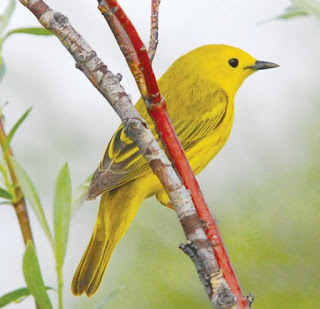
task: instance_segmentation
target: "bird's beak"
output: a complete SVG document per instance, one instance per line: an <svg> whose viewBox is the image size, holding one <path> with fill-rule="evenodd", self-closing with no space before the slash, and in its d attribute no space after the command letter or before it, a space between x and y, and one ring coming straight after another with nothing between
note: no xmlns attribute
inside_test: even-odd
<svg viewBox="0 0 320 309"><path fill-rule="evenodd" d="M274 63L263 61L261 61L257 60L254 65L248 66L247 68L254 70L261 70L273 68L279 67L279 65Z"/></svg>

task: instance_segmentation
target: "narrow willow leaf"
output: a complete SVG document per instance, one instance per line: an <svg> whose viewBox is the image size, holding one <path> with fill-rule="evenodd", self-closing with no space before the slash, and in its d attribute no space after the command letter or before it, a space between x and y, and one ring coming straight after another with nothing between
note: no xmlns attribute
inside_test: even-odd
<svg viewBox="0 0 320 309"><path fill-rule="evenodd" d="M4 62L3 59L2 57L1 59L1 49L0 52L0 82L1 82L4 76L6 71L6 67Z"/></svg>
<svg viewBox="0 0 320 309"><path fill-rule="evenodd" d="M0 197L10 200L14 197L6 190L0 187Z"/></svg>
<svg viewBox="0 0 320 309"><path fill-rule="evenodd" d="M9 304L13 302L16 303L18 303L22 301L31 294L28 288L22 288L15 290L6 294L1 297L0 298L0 308L4 307ZM47 290L54 290L50 287L46 287Z"/></svg>
<svg viewBox="0 0 320 309"><path fill-rule="evenodd" d="M126 287L124 286L121 287L114 291L105 298L99 305L94 308L96 309L103 309L105 306L107 304L116 296Z"/></svg>
<svg viewBox="0 0 320 309"><path fill-rule="evenodd" d="M42 36L49 36L53 35L50 31L44 28L40 27L26 27L24 28L20 28L9 31L5 36L3 40L4 41L10 36L14 34L28 34Z"/></svg>
<svg viewBox="0 0 320 309"><path fill-rule="evenodd" d="M86 198L89 186L93 175L91 174L86 180L73 191L72 200L72 210L74 211L78 209L84 202Z"/></svg>
<svg viewBox="0 0 320 309"><path fill-rule="evenodd" d="M21 299L26 297L30 295L28 288L21 288L14 291L8 293L0 297L0 308L1 308L11 303L12 302L19 302Z"/></svg>
<svg viewBox="0 0 320 309"><path fill-rule="evenodd" d="M320 17L320 1L318 0L292 0L295 6L306 12L306 13Z"/></svg>
<svg viewBox="0 0 320 309"><path fill-rule="evenodd" d="M293 5L294 6L289 7L282 15L278 16L278 19L288 19L300 16L305 16L309 14L304 10L297 6Z"/></svg>
<svg viewBox="0 0 320 309"><path fill-rule="evenodd" d="M66 251L71 213L72 194L70 174L67 163L65 164L60 171L57 180L55 189L54 206L54 224L55 246L55 251L57 267L62 267Z"/></svg>
<svg viewBox="0 0 320 309"><path fill-rule="evenodd" d="M0 205L8 205L12 206L11 202L7 200L8 201L2 201L1 200Z"/></svg>
<svg viewBox="0 0 320 309"><path fill-rule="evenodd" d="M30 112L32 108L31 106L20 118L15 124L12 128L7 136L6 142L5 143L3 147L3 152L5 152L10 144L13 137L17 130L27 117Z"/></svg>
<svg viewBox="0 0 320 309"><path fill-rule="evenodd" d="M278 17L280 19L288 19L296 17L310 15L314 15L318 17L320 17L320 1L318 0L292 0L293 5L289 7L283 14Z"/></svg>
<svg viewBox="0 0 320 309"><path fill-rule="evenodd" d="M19 181L20 185L25 197L31 206L45 233L52 246L53 246L53 240L43 209L41 202L36 189L32 181L25 171L15 158L12 157L13 164Z"/></svg>
<svg viewBox="0 0 320 309"><path fill-rule="evenodd" d="M11 17L14 11L16 3L15 0L9 0L9 2L7 7L5 10L3 15L0 15L0 34L2 33L5 28L6 28Z"/></svg>
<svg viewBox="0 0 320 309"><path fill-rule="evenodd" d="M39 307L45 309L49 309L53 308L45 287L41 273L39 262L35 251L32 242L28 240L26 247L25 253L23 259L23 271L25 280L27 284L28 289L35 299L36 302Z"/></svg>

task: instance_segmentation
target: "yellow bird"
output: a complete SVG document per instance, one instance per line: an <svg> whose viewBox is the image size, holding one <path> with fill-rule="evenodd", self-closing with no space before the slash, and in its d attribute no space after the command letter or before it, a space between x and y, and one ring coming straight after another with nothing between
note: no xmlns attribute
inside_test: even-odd
<svg viewBox="0 0 320 309"><path fill-rule="evenodd" d="M226 143L230 133L234 116L234 98L238 89L246 78L257 70L272 68L279 66L270 62L258 61L240 49L224 45L207 45L195 49L176 60L158 82L159 88L167 103L167 108L175 130L193 170L196 175L206 167ZM154 195L162 204L170 207L170 201L158 179L152 172L148 164L142 156L137 146L126 136L122 124L115 133L108 145L102 160L92 179L88 194L90 199L102 194L98 216L91 239L75 273L72 284L72 291L76 296L85 293L90 296L96 292L100 284L114 249L126 232L143 200ZM160 140L141 98L135 107L146 120L154 135Z"/></svg>

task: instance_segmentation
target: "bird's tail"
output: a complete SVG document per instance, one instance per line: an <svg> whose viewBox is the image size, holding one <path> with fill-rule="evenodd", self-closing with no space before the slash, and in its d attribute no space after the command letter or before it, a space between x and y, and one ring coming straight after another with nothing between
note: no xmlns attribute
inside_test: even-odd
<svg viewBox="0 0 320 309"><path fill-rule="evenodd" d="M116 246L125 233L136 214L138 209L144 198L142 192L139 192L139 188L135 188L135 181L105 193L101 197L99 212L91 239L77 269L72 282L72 291L75 295L79 295L85 293L89 296L93 295L97 290L100 284L112 254Z"/></svg>

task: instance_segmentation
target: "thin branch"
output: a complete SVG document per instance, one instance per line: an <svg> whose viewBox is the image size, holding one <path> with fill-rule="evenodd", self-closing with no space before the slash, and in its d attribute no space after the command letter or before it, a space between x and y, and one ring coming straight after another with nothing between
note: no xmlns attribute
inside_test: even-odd
<svg viewBox="0 0 320 309"><path fill-rule="evenodd" d="M109 102L120 117L123 123L127 134L132 140L136 142L145 158L149 163L153 171L159 178L166 191L169 195L184 229L190 242L186 245L192 245L195 254L198 258L194 260L201 279L205 284L206 290L210 298L214 308L231 308L232 305L221 307L221 301L225 304L223 298L228 298L234 304L234 298L221 274L218 266L215 261L210 245L203 231L202 224L198 219L189 191L183 186L180 179L144 121L134 107L128 96L119 82L119 77L113 74L84 40L69 23L67 18L60 13L54 11L50 8L41 0L20 0L37 18L42 25L56 35L74 58L77 66L88 78L99 91Z"/></svg>
<svg viewBox="0 0 320 309"><path fill-rule="evenodd" d="M28 240L33 242L33 238L30 223L25 201L24 195L20 187L19 183L11 158L13 154L10 146L4 147L8 144L6 143L7 139L7 136L4 129L3 122L3 118L0 114L0 141L1 147L4 151L3 156L9 171L10 176L13 188L14 188L14 198L12 201L12 206L14 207L19 223L21 231L23 236L24 242L26 244Z"/></svg>
<svg viewBox="0 0 320 309"><path fill-rule="evenodd" d="M241 288L237 280L228 255L224 245L216 222L212 216L202 194L198 183L193 173L178 139L175 133L168 115L164 98L160 94L146 49L135 28L116 0L99 0L99 8L117 38L119 45L127 60L129 59L126 53L129 47L122 48L125 44L121 41L121 37L127 35L132 44L131 53L134 48L139 62L136 66L140 69L138 86L141 94L146 103L149 114L154 122L157 132L162 132L159 135L169 155L171 160L181 177L186 188L190 190L193 201L200 219L205 223L205 231L210 242L219 265L226 280L232 292L237 297L238 308L247 308L248 304L246 299L243 295ZM118 31L120 22L122 26L122 30ZM141 82L141 74L142 74L145 80ZM129 68L133 65L129 62ZM139 87L142 82L143 87ZM119 21L114 22L115 18ZM136 73L132 71L133 75Z"/></svg>
<svg viewBox="0 0 320 309"><path fill-rule="evenodd" d="M29 241L34 242L30 222L27 209L25 200L24 195L20 187L19 181L14 168L12 160L13 154L11 147L7 143L7 136L4 128L2 111L0 111L0 144L3 152L3 156L4 160L7 165L9 172L11 180L14 193L14 199L10 202L14 208L16 213L23 238L25 245ZM37 303L35 303L36 309L40 309ZM6 180L7 184L8 186L8 180Z"/></svg>
<svg viewBox="0 0 320 309"><path fill-rule="evenodd" d="M151 27L148 50L148 55L151 63L152 63L155 55L158 44L158 38L159 18L159 8L161 0L152 0L151 11Z"/></svg>
<svg viewBox="0 0 320 309"><path fill-rule="evenodd" d="M4 176L6 185L9 187L13 188L14 193L14 197L11 201L12 206L14 207L22 234L25 245L30 241L34 243L31 227L25 200L24 195L20 187L19 181L14 168L12 160L13 154L10 144L8 144L7 135L4 128L3 121L3 116L1 108L0 110L0 143L3 153L3 157L9 171L10 176L11 180L11 184L9 184L9 180L6 174L5 167L2 172ZM40 309L36 301L35 305L36 309Z"/></svg>

